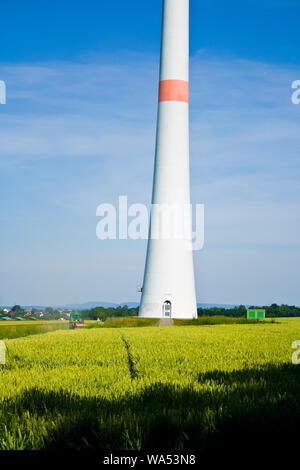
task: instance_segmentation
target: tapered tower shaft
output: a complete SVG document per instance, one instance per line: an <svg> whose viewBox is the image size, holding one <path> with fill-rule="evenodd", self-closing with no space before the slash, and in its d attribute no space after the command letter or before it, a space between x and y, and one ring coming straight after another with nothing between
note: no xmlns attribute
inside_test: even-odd
<svg viewBox="0 0 300 470"><path fill-rule="evenodd" d="M164 0L162 35L158 112L156 146L153 186L151 220L139 317L154 317L193 318L197 316L193 261L191 245L187 240L192 232L188 210L190 202L189 148L189 0Z"/></svg>

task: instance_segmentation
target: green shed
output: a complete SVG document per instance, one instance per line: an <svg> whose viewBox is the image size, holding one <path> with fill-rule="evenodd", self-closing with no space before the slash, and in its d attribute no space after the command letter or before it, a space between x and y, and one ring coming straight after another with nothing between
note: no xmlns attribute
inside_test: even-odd
<svg viewBox="0 0 300 470"><path fill-rule="evenodd" d="M248 309L247 312L247 319L251 319L264 320L265 318L265 310L263 309Z"/></svg>

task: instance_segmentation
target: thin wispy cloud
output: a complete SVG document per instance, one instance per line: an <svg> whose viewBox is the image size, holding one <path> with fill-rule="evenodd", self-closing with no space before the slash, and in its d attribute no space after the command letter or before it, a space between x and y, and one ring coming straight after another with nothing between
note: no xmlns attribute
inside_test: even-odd
<svg viewBox="0 0 300 470"><path fill-rule="evenodd" d="M7 82L7 105L0 108L0 167L3 174L1 192L3 206L0 220L6 225L2 248L6 252L1 267L0 278L9 296L17 287L23 294L22 303L32 302L32 291L21 288L21 279L11 282L16 264L15 252L24 248L31 254L31 262L26 265L32 286L43 271L44 282L51 280L53 303L71 302L79 287L69 269L71 252L75 262L85 274L86 284L92 284L94 291L82 285L81 299L97 298L114 301L134 300L136 283L142 279L146 243L101 243L95 236L95 208L102 202L117 202L118 195L127 194L131 202L150 203L155 142L157 99L158 57L139 57L104 59L86 63L7 64L0 67L0 77ZM283 251L292 246L299 248L300 218L299 210L300 194L300 142L299 138L300 108L291 103L291 82L300 77L300 67L267 64L246 60L212 57L204 49L191 58L191 166L192 200L206 205L206 242L203 252L197 254L198 301L240 302L247 291L241 284L241 274L248 259L249 268L269 258L271 249L274 262L282 263L282 273L275 273L272 264L263 273L271 279L265 286L254 283L257 302L272 295L272 279L290 287L282 289L282 301L296 302L299 274L290 279L287 266L283 261ZM127 299L116 298L114 285L125 282ZM125 260L132 259L127 271L115 269L121 256ZM218 272L217 298L212 273L203 281L204 272ZM64 276L67 294L64 298L59 284ZM59 266L60 276L53 280L53 264ZM99 284L93 281L99 265ZM51 269L46 261L45 252L51 257ZM42 292L35 302L44 302ZM88 274L92 262L94 267Z"/></svg>

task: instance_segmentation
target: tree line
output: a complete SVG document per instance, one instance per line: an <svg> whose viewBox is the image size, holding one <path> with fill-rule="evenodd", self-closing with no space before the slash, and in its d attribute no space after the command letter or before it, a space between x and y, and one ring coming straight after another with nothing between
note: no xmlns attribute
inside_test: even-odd
<svg viewBox="0 0 300 470"><path fill-rule="evenodd" d="M138 307L134 308L129 308L125 305L114 308L97 307L90 310L83 310L82 312L84 319L97 320L97 318L103 321L111 317L119 317L138 316ZM242 305L231 308L213 307L209 308L198 308L198 316L216 316L239 317L246 317L247 313L247 308L243 305ZM252 306L248 308L261 308L265 309L267 318L282 317L300 317L300 308L295 306L281 305L273 304L270 306Z"/></svg>
<svg viewBox="0 0 300 470"><path fill-rule="evenodd" d="M138 316L138 307L130 308L126 305L124 306L113 307L107 308L100 306L87 310L80 311L84 319L89 320L97 320L98 318L102 321L104 321L108 318L117 317L123 317ZM215 316L238 317L246 317L247 313L247 308L243 305L242 305L231 308L218 307L204 308L198 308L198 317L205 316ZM252 306L249 308L261 308L265 309L267 318L284 317L300 317L300 308L295 306L273 304L269 306ZM57 310L50 307L48 307L43 311L44 315L43 319L59 319L63 314ZM14 318L18 316L22 316L26 313L19 305L15 305L8 315ZM34 309L32 309L31 315L33 316L38 312Z"/></svg>
<svg viewBox="0 0 300 470"><path fill-rule="evenodd" d="M125 305L126 306L119 306L115 308L105 308L100 306L93 308L89 310L83 310L80 312L83 316L84 319L93 320L97 320L98 318L102 321L104 321L108 318L115 317L119 317L138 316L138 307L134 308L129 308Z"/></svg>
<svg viewBox="0 0 300 470"><path fill-rule="evenodd" d="M274 303L269 306L259 306L253 305L248 308L256 308L265 309L266 313L266 318L285 317L300 317L300 308L295 306L282 305L278 305ZM247 308L243 305L242 305L231 308L212 307L207 309L205 308L198 308L198 316L216 316L241 317L246 317L247 313Z"/></svg>

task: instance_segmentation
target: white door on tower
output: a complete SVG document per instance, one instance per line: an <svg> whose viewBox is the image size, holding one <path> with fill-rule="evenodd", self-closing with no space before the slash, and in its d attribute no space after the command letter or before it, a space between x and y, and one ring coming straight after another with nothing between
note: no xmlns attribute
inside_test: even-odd
<svg viewBox="0 0 300 470"><path fill-rule="evenodd" d="M166 317L171 317L171 302L169 301L165 301L163 305L163 316Z"/></svg>

